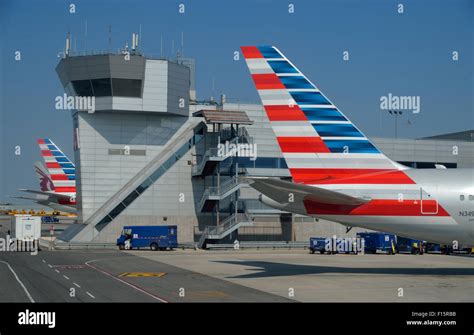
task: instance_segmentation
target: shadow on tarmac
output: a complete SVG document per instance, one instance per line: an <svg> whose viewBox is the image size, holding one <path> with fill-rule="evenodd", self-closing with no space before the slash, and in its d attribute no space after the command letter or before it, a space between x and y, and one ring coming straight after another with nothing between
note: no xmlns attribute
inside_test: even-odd
<svg viewBox="0 0 474 335"><path fill-rule="evenodd" d="M282 276L330 274L359 274L396 275L434 276L474 276L474 268L371 268L349 267L334 267L311 265L301 265L282 263L259 261L213 261L218 263L229 264L244 266L249 266L247 270L252 271L259 269L261 271L249 274L227 277L230 278L253 278L276 277Z"/></svg>

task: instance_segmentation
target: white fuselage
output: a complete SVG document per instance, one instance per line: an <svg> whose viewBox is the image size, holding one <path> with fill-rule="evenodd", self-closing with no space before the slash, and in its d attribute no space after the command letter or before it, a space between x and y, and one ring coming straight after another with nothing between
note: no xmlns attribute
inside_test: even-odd
<svg viewBox="0 0 474 335"><path fill-rule="evenodd" d="M474 246L474 169L409 169L404 171L415 183L410 185L402 184L363 185L353 184L318 184L317 187L329 189L349 195L374 199L391 199L397 206L387 206L375 210L346 212L318 213L317 204L314 210L309 210L307 204L299 202L273 206L283 210L337 222L347 226L358 227L379 231L394 233L401 236L423 240L430 242L452 245L454 243L468 247ZM399 204L407 205L408 210L399 211L395 209Z"/></svg>

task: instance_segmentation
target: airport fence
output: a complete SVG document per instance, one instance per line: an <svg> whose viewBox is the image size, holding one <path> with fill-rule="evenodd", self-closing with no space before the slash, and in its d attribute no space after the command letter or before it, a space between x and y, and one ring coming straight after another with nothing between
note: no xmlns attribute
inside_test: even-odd
<svg viewBox="0 0 474 335"><path fill-rule="evenodd" d="M88 249L92 250L103 249L118 249L116 243L110 243L88 242L53 242L53 249L58 250L69 250L84 249L88 250ZM178 244L178 249L197 249L197 243L186 243L184 244ZM147 250L147 248L143 248L142 250Z"/></svg>
<svg viewBox="0 0 474 335"><path fill-rule="evenodd" d="M301 249L305 250L309 248L309 243L301 241L302 242L294 241L296 242L276 241L257 241L253 242L242 242L238 243L238 247L234 244L207 244L207 248L210 250L214 250L237 249L241 250L244 249L270 249L274 250L279 249L287 249L289 250L296 249L294 250Z"/></svg>
<svg viewBox="0 0 474 335"><path fill-rule="evenodd" d="M117 248L116 243L109 243L87 242L69 242L71 243L65 242L53 242L53 248L59 250L63 250L84 249L115 249Z"/></svg>

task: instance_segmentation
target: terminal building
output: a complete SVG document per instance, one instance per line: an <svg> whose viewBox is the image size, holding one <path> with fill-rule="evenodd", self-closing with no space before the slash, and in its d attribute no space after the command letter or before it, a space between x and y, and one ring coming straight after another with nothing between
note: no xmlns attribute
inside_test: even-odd
<svg viewBox="0 0 474 335"><path fill-rule="evenodd" d="M113 53L78 55L66 54L57 65L56 71L66 93L71 96L95 96L95 110L75 110L72 115L74 130L74 156L76 165L78 222L67 229L58 239L74 242L114 242L125 225L178 225L178 242L200 244L238 241L305 241L311 236L353 236L357 229L346 232L346 228L336 223L287 213L266 206L258 200L259 193L245 183L245 176L270 176L280 178L291 178L264 110L260 104L227 103L223 95L219 101L197 102L194 84L195 65L193 59L170 60L143 56L136 50L125 53ZM403 164L418 168L453 168L474 167L474 148L473 131L419 139L402 139L372 138L376 145L391 158Z"/></svg>

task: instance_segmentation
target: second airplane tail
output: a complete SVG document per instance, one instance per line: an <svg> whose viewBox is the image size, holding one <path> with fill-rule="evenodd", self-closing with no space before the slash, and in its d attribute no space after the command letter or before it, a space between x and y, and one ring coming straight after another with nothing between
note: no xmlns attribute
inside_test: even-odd
<svg viewBox="0 0 474 335"><path fill-rule="evenodd" d="M54 184L44 166L39 162L34 163L35 171L39 180L40 190L44 192L53 192L55 191L54 186Z"/></svg>
<svg viewBox="0 0 474 335"><path fill-rule="evenodd" d="M75 166L67 156L48 138L38 139L38 143L40 150L53 184L55 192L59 193L74 194L76 193L75 171Z"/></svg>

